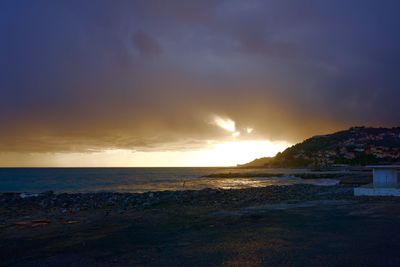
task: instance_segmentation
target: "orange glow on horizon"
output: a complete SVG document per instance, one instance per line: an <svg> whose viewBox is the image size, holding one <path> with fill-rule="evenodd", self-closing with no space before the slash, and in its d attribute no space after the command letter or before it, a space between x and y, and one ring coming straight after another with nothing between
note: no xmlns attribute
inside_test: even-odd
<svg viewBox="0 0 400 267"><path fill-rule="evenodd" d="M163 151L145 152L120 149L106 150L98 152L86 153L39 153L7 155L9 160L2 161L2 166L13 167L36 167L40 166L47 167L215 167L234 166L252 161L257 158L263 157L272 156L291 145L284 141L275 142L266 140L232 140L234 141L216 142L209 142L208 146L202 149L182 151Z"/></svg>

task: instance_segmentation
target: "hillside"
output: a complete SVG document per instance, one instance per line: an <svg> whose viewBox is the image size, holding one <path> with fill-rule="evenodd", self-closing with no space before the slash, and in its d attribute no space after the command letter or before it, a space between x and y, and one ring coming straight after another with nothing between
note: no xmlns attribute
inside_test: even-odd
<svg viewBox="0 0 400 267"><path fill-rule="evenodd" d="M375 164L392 163L400 161L400 127L390 128L354 127L349 129L331 134L315 136L308 139L289 148L273 157L263 158L257 159L249 163L237 166L246 168L255 167L325 167L337 164L360 165Z"/></svg>

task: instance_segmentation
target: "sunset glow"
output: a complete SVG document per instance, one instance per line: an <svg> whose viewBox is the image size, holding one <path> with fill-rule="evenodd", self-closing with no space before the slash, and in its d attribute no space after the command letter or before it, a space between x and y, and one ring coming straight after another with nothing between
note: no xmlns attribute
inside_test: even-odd
<svg viewBox="0 0 400 267"><path fill-rule="evenodd" d="M84 4L67 1L36 1L26 4L11 1L0 8L1 17L0 70L0 166L201 166L234 165L260 157L271 156L286 147L310 137L359 125L392 127L398 125L398 81L395 64L399 50L396 0L391 4L363 4L345 1L341 4L316 2L307 4L297 1L290 3L257 0L249 1L179 1L96 1ZM338 22L327 18L340 18Z"/></svg>
<svg viewBox="0 0 400 267"><path fill-rule="evenodd" d="M200 151L198 154L194 153L197 157L193 164L197 162L204 166L234 166L237 164L242 164L250 161L256 158L264 157L268 156L272 156L290 146L290 144L286 142L273 142L265 140L256 140L252 141L232 141L221 143L214 144L211 148L204 151Z"/></svg>
<svg viewBox="0 0 400 267"><path fill-rule="evenodd" d="M213 122L216 125L221 128L227 131L231 132L235 132L236 128L236 125L234 121L228 118L224 118L219 116L215 116Z"/></svg>
<svg viewBox="0 0 400 267"><path fill-rule="evenodd" d="M234 166L248 162L256 158L268 156L273 156L278 152L282 151L292 144L283 141L275 142L264 140L254 140L252 141L229 141L218 143L211 142L208 146L202 149L183 151L163 151L145 152L117 149L88 153L34 153L21 155L17 153L12 155L7 154L7 158L2 158L0 153L0 162L5 166L20 166L27 167L36 166L39 164L49 167L67 167L71 166L82 167L99 167L103 166L118 167L157 167L196 166L200 167L217 166ZM24 164L21 164L21 159Z"/></svg>

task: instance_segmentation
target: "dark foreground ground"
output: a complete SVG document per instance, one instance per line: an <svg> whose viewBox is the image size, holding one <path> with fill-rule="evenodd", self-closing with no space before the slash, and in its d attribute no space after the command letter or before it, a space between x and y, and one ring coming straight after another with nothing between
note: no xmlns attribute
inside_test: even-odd
<svg viewBox="0 0 400 267"><path fill-rule="evenodd" d="M33 197L17 194L0 194L0 266L7 266L226 266L400 266L400 201L393 198L353 198L351 186L320 187L307 185L286 186L236 190L212 190L134 194L56 194L48 193Z"/></svg>

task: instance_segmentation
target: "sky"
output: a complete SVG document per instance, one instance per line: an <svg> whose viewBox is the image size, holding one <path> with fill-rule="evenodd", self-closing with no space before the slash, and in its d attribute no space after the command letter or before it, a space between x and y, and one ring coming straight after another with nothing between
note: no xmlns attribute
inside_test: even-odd
<svg viewBox="0 0 400 267"><path fill-rule="evenodd" d="M73 1L34 1L6 0L0 2L0 166L228 166L249 161L257 157L271 156L287 147L313 135L328 133L354 126L399 126L400 77L398 73L400 58L400 36L399 1L385 0L287 1L237 0L191 1L163 0L123 1Z"/></svg>

